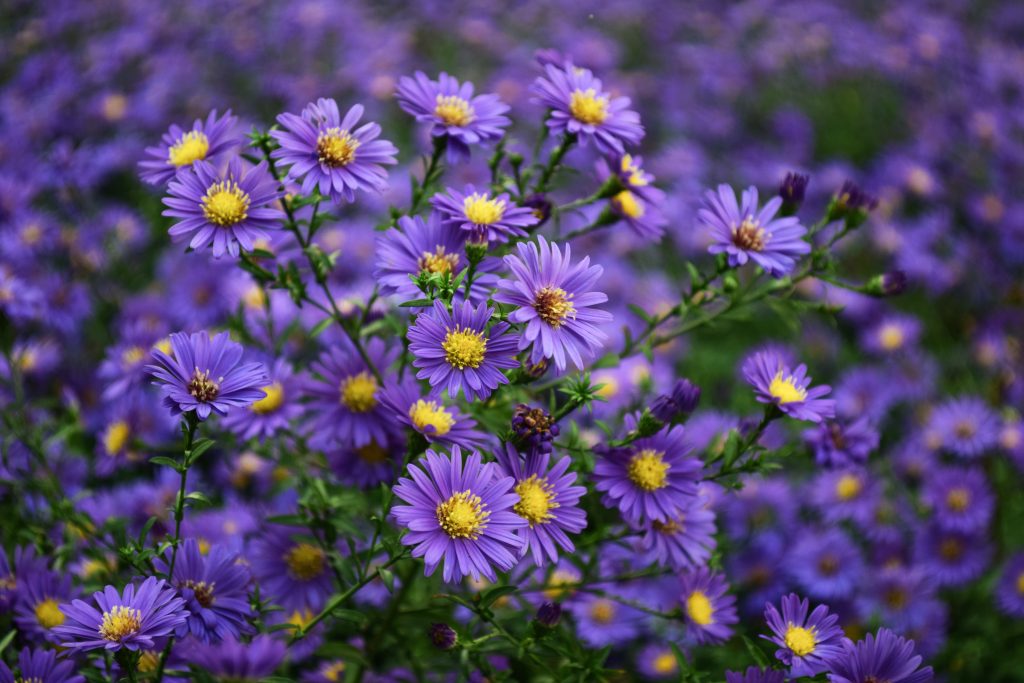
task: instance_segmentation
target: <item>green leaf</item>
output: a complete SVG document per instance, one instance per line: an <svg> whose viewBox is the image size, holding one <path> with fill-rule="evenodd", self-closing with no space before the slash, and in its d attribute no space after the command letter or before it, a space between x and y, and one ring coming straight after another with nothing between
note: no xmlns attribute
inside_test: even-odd
<svg viewBox="0 0 1024 683"><path fill-rule="evenodd" d="M741 637L749 653L757 665L763 668L767 668L771 666L771 661L762 649L750 638L745 635Z"/></svg>
<svg viewBox="0 0 1024 683"><path fill-rule="evenodd" d="M427 307L432 305L432 301L429 299L414 299L414 300L403 302L399 304L399 307Z"/></svg>
<svg viewBox="0 0 1024 683"><path fill-rule="evenodd" d="M186 465L190 466L204 453L215 444L214 440L204 438L195 443L190 451L187 452L186 457Z"/></svg>
<svg viewBox="0 0 1024 683"><path fill-rule="evenodd" d="M503 597L511 594L517 592L518 588L514 586L494 586L483 591L480 595L480 606L484 608L489 607L498 600Z"/></svg>
<svg viewBox="0 0 1024 683"><path fill-rule="evenodd" d="M322 320L314 326L310 332L310 337L314 338L318 336L326 330L334 321L333 317L327 317Z"/></svg>
<svg viewBox="0 0 1024 683"><path fill-rule="evenodd" d="M180 462L174 459L166 456L155 456L150 459L151 463L156 465L170 467L176 471L180 472L182 468Z"/></svg>

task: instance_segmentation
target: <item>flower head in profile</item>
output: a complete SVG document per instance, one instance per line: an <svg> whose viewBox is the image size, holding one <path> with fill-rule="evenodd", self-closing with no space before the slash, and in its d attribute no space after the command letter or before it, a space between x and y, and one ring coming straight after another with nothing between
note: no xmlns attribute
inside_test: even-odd
<svg viewBox="0 0 1024 683"><path fill-rule="evenodd" d="M302 194L310 194L315 190L322 196L336 200L354 201L356 190L382 191L387 185L387 173L383 166L397 163L395 156L398 150L391 142L378 139L382 128L376 123L358 124L364 113L363 105L355 105L342 117L335 99L319 98L316 103L309 103L300 115L283 113L276 118L284 129L270 132L280 146L271 156L288 167L288 178L300 183Z"/></svg>
<svg viewBox="0 0 1024 683"><path fill-rule="evenodd" d="M146 148L145 152L149 158L139 162L140 176L143 181L153 185L162 185L173 179L179 170L186 169L198 161L210 161L238 144L240 140L233 132L238 118L231 115L230 109L219 118L216 110L210 112L206 120L196 119L188 131L175 124L162 136L160 144Z"/></svg>
<svg viewBox="0 0 1024 683"><path fill-rule="evenodd" d="M830 683L872 683L876 682L897 683L928 683L933 680L933 671L931 667L921 668L922 657L915 653L914 641L906 639L885 628L881 628L874 634L868 633L863 639L855 643L847 639L843 642L840 654L832 661L829 677Z"/></svg>
<svg viewBox="0 0 1024 683"><path fill-rule="evenodd" d="M260 634L247 643L231 636L217 644L201 644L189 652L190 663L203 671L213 675L216 681L260 681L275 673L285 657L287 646L285 641L279 640L268 634Z"/></svg>
<svg viewBox="0 0 1024 683"><path fill-rule="evenodd" d="M212 246L212 257L219 258L226 254L237 258L241 250L252 251L260 240L270 240L266 230L278 229L285 213L272 205L281 196L277 181L268 173L266 161L244 170L240 157L233 157L223 174L207 161L195 161L193 173L181 173L168 185L168 196L162 200L167 207L162 214L179 220L168 231L175 242L189 240L189 248L198 249Z"/></svg>
<svg viewBox="0 0 1024 683"><path fill-rule="evenodd" d="M418 122L430 125L432 137L446 137L450 161L468 157L471 147L499 140L511 121L505 114L510 110L495 94L474 95L474 85L469 81L461 83L454 77L442 71L435 82L419 71L412 77L404 76L399 81L396 96L402 109L416 118Z"/></svg>
<svg viewBox="0 0 1024 683"><path fill-rule="evenodd" d="M532 346L530 362L536 364L545 359L553 359L559 371L564 370L569 360L579 369L584 368L584 358L593 357L601 349L606 336L599 326L612 321L612 314L594 307L607 301L606 294L593 290L604 271L600 266L591 266L589 256L573 265L570 245L565 245L564 252L556 245L539 236L537 243L521 243L517 245L518 255L509 255L504 258L515 279L499 281L494 301L519 307L509 315L509 320L526 325L518 346L521 350Z"/></svg>
<svg viewBox="0 0 1024 683"><path fill-rule="evenodd" d="M408 469L409 478L402 477L394 488L394 494L408 505L393 506L392 514L400 525L410 531L401 539L404 545L413 546L412 556L424 558L428 577L443 560L443 579L450 584L466 576L496 580L495 567L502 571L509 571L515 564L524 543L517 532L528 523L512 509L519 499L514 490L515 479L503 474L495 463L482 464L480 454L475 452L464 459L459 446L452 446L450 456L428 450L419 465L409 464Z"/></svg>
<svg viewBox="0 0 1024 683"><path fill-rule="evenodd" d="M726 683L784 683L786 679L785 671L766 669L762 669L756 666L749 666L744 673L728 671L725 672Z"/></svg>
<svg viewBox="0 0 1024 683"><path fill-rule="evenodd" d="M164 402L174 414L193 411L200 420L205 420L213 413L226 416L230 408L244 408L265 397L263 388L269 381L264 366L260 363L239 363L243 354L243 346L230 340L228 332L221 332L211 339L206 331L191 334L175 333L170 336L171 354L166 353L157 347L153 349L152 356L157 364L147 366L164 394Z"/></svg>
<svg viewBox="0 0 1024 683"><path fill-rule="evenodd" d="M637 113L629 109L630 99L626 97L614 97L604 90L603 84L590 70L567 63L560 67L550 63L545 66L545 74L537 78L531 88L537 102L551 111L546 123L552 133L558 135L565 134L576 135L584 143L593 141L602 154L617 155L623 153L625 145L636 145L641 141L645 132Z"/></svg>
<svg viewBox="0 0 1024 683"><path fill-rule="evenodd" d="M450 398L455 399L461 390L470 401L487 399L497 387L509 381L500 370L520 367L515 357L519 338L516 334L508 334L509 323L499 322L487 327L495 310L482 303L475 308L469 301L453 305L450 313L443 302L435 300L433 307L420 314L408 332L409 350L413 357L413 366L419 369L418 378L427 380L436 389L444 388Z"/></svg>
<svg viewBox="0 0 1024 683"><path fill-rule="evenodd" d="M798 257L811 251L811 245L802 239L807 231L795 216L775 218L784 200L776 196L759 209L757 188L751 187L745 190L739 204L732 186L721 184L716 191L706 192L706 206L698 212L698 217L711 232L713 242L708 250L713 254L726 253L731 267L741 266L752 260L773 277L780 278L792 271Z"/></svg>
<svg viewBox="0 0 1024 683"><path fill-rule="evenodd" d="M827 605L819 605L809 613L809 601L794 594L790 594L781 598L781 611L770 603L765 605L765 619L772 632L771 636L760 636L780 646L775 656L790 668L793 677L812 676L826 672L841 652L843 632L838 623L839 616L830 613Z"/></svg>
<svg viewBox="0 0 1024 683"><path fill-rule="evenodd" d="M17 668L18 674L17 678L6 664L0 661L0 683L85 683L86 679L76 673L78 662L65 658L58 659L58 653L51 650L33 650L26 647L19 654Z"/></svg>
<svg viewBox="0 0 1024 683"><path fill-rule="evenodd" d="M610 197L610 206L614 214L623 220L630 229L641 239L653 241L660 239L668 222L660 209L665 199L665 193L653 185L654 176L641 169L642 159L629 154L624 154L620 156L599 161L597 167L599 179L605 180L613 175L618 177L622 189Z"/></svg>
<svg viewBox="0 0 1024 683"><path fill-rule="evenodd" d="M448 187L445 193L437 193L430 201L445 223L459 228L465 232L468 240L475 242L506 242L510 236L527 236L526 228L538 223L539 219L531 208L516 206L507 193L495 195L487 191L477 191L473 185L468 185L461 191Z"/></svg>
<svg viewBox="0 0 1024 683"><path fill-rule="evenodd" d="M733 632L732 625L738 622L734 596L727 593L728 585L723 575L713 572L705 566L682 576L681 600L689 634L700 644L722 643L729 639Z"/></svg>
<svg viewBox="0 0 1024 683"><path fill-rule="evenodd" d="M754 387L757 400L762 403L775 405L785 414L795 419L814 422L818 422L835 416L835 400L822 398L832 390L826 385L809 388L810 378L806 376L807 368L802 364L792 371L778 354L772 351L762 351L755 353L744 362L743 371L746 381Z"/></svg>
<svg viewBox="0 0 1024 683"><path fill-rule="evenodd" d="M257 437L269 438L289 426L290 422L299 416L303 410L298 400L302 378L296 375L286 359L278 358L269 369L269 383L263 387L263 397L251 404L247 410L238 410L230 412L222 423L225 428L245 440Z"/></svg>
<svg viewBox="0 0 1024 683"><path fill-rule="evenodd" d="M165 581L150 576L138 586L130 583L120 594L112 585L95 592L91 604L79 599L59 606L66 618L63 624L53 629L62 647L84 650L105 649L115 651L124 648L132 651L156 649L158 639L168 636L184 623L189 615L184 602Z"/></svg>

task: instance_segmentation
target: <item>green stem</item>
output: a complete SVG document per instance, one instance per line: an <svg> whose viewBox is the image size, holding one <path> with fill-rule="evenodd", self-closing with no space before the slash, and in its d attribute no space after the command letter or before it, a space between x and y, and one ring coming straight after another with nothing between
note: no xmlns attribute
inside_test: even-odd
<svg viewBox="0 0 1024 683"><path fill-rule="evenodd" d="M563 137L559 145L552 151L547 164L544 168L535 188L535 193L541 194L545 193L549 189L550 183L561 161L577 139L577 135L570 133L566 133Z"/></svg>
<svg viewBox="0 0 1024 683"><path fill-rule="evenodd" d="M606 207L592 223L576 230L566 235L560 239L566 242L591 233L619 222L619 216Z"/></svg>
<svg viewBox="0 0 1024 683"><path fill-rule="evenodd" d="M414 189L411 201L411 205L407 215L413 215L417 213L420 208L423 201L426 198L427 190L433 183L441 172L440 163L441 158L447 147L448 140L447 136L434 137L434 149L425 171L423 179Z"/></svg>

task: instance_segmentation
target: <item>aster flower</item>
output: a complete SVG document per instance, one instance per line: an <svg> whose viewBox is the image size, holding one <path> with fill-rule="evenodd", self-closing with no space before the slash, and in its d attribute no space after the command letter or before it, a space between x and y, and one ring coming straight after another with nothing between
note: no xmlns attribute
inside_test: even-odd
<svg viewBox="0 0 1024 683"><path fill-rule="evenodd" d="M59 606L70 601L79 594L72 589L70 574L61 574L43 567L36 567L37 571L26 573L19 577L14 612L14 620L21 634L35 641L44 641L57 642L53 629L65 623L65 616Z"/></svg>
<svg viewBox="0 0 1024 683"><path fill-rule="evenodd" d="M840 468L861 465L867 462L868 457L879 445L879 434L865 415L858 419L850 420L837 419L819 423L818 427L804 433L805 440L813 450L818 465L827 468Z"/></svg>
<svg viewBox="0 0 1024 683"><path fill-rule="evenodd" d="M652 643L645 646L636 656L637 669L644 675L645 679L661 680L678 679L679 666L675 652L671 646L665 643Z"/></svg>
<svg viewBox="0 0 1024 683"><path fill-rule="evenodd" d="M688 633L700 644L714 644L726 642L734 632L732 626L738 622L735 606L735 597L727 593L728 585L723 575L712 571L705 566L692 572L682 575L680 599L683 604Z"/></svg>
<svg viewBox="0 0 1024 683"><path fill-rule="evenodd" d="M86 679L76 673L77 662L69 659L58 660L58 653L51 650L32 650L26 647L19 652L18 663L18 677L16 678L6 664L0 661L0 683L85 683Z"/></svg>
<svg viewBox="0 0 1024 683"><path fill-rule="evenodd" d="M754 387L756 397L759 402L777 406L783 413L795 419L816 422L835 416L835 400L821 398L830 392L831 388L827 384L809 389L810 379L806 374L807 368L802 363L793 372L783 362L779 355L770 351L762 351L752 355L743 363L743 373L746 381Z"/></svg>
<svg viewBox="0 0 1024 683"><path fill-rule="evenodd" d="M255 437L268 438L289 426L304 410L298 400L302 379L296 376L287 360L279 357L269 369L269 383L262 388L264 396L251 404L248 409L231 411L222 422L223 427L245 441Z"/></svg>
<svg viewBox="0 0 1024 683"><path fill-rule="evenodd" d="M505 114L509 111L509 106L505 104L494 94L474 95L474 85L468 81L460 84L458 80L444 72L440 73L437 81L430 80L422 71L416 71L414 78L404 76L399 81L396 94L399 104L404 111L415 117L418 122L431 125L431 135L436 138L446 138L449 158L453 160L468 157L471 146L497 141L501 138L511 121Z"/></svg>
<svg viewBox="0 0 1024 683"><path fill-rule="evenodd" d="M201 249L212 245L213 258L221 258L225 253L238 258L241 249L252 252L259 240L270 240L266 230L278 229L285 213L271 205L281 196L277 181L268 173L266 161L244 170L240 158L236 157L229 162L225 173L219 173L215 167L204 161L194 162L194 173L181 173L168 186L168 195L162 202L168 207L162 215L179 219L168 231L175 243L189 239L189 248Z"/></svg>
<svg viewBox="0 0 1024 683"><path fill-rule="evenodd" d="M1000 430L999 416L982 399L972 396L965 396L947 400L932 411L926 431L940 446L956 455L967 458L976 458L997 444Z"/></svg>
<svg viewBox="0 0 1024 683"><path fill-rule="evenodd" d="M518 254L505 256L505 262L515 276L515 280L500 280L494 301L519 307L508 316L514 322L527 325L518 343L521 350L532 346L530 362L535 364L544 359L553 359L559 371L565 370L567 357L579 370L584 368L584 357L593 357L601 348L606 336L599 326L612 320L611 314L591 307L607 302L607 295L592 290L604 271L600 266L590 266L589 256L572 266L570 245L565 245L564 255L558 246L539 237L537 243L517 244Z"/></svg>
<svg viewBox="0 0 1024 683"><path fill-rule="evenodd" d="M996 604L1003 613L1018 618L1024 618L1024 553L1017 553L1011 557L1002 570L995 588Z"/></svg>
<svg viewBox="0 0 1024 683"><path fill-rule="evenodd" d="M604 492L602 503L608 507L618 507L625 519L634 523L643 520L667 523L676 518L680 509L687 510L697 494L697 482L703 465L699 460L689 455L690 449L685 443L683 426L676 426L652 436L638 439L627 447L602 448L597 451L599 456L593 475L596 490Z"/></svg>
<svg viewBox="0 0 1024 683"><path fill-rule="evenodd" d="M469 401L486 400L497 387L509 381L500 370L519 367L520 363L515 357L519 337L515 334L506 334L510 327L508 323L499 322L487 327L495 310L482 303L475 308L469 301L453 305L450 313L443 302L435 301L433 307L417 316L416 322L408 329L409 351L413 356L413 366L419 369L416 377L428 380L434 389L444 387L449 398L456 399L461 389Z"/></svg>
<svg viewBox="0 0 1024 683"><path fill-rule="evenodd" d="M137 587L130 583L120 595L112 585L94 593L92 604L79 599L59 606L66 618L64 623L52 629L62 647L83 650L103 649L116 651L123 648L133 651L158 648L157 640L173 633L189 616L185 603L165 581L150 576Z"/></svg>
<svg viewBox="0 0 1024 683"><path fill-rule="evenodd" d="M708 507L708 502L698 495L687 506L677 509L677 513L666 521L650 520L643 523L633 525L641 534L639 547L648 553L654 563L680 571L690 570L705 564L716 546L715 533L715 515Z"/></svg>
<svg viewBox="0 0 1024 683"><path fill-rule="evenodd" d="M405 452L404 442L397 428L389 431L382 442L372 438L363 445L355 446L350 442L342 442L326 448L325 455L329 466L339 480L349 485L364 489L369 489L383 482L393 482L396 475L396 464L400 462ZM387 412L393 415L395 411L386 403L387 394L382 393L381 398Z"/></svg>
<svg viewBox="0 0 1024 683"><path fill-rule="evenodd" d="M849 640L844 641L839 655L832 661L829 677L830 683L872 683L876 681L885 681L889 683L928 683L933 680L933 671L931 667L920 668L922 656L915 654L914 641L898 636L888 629L882 627L875 635L867 634L864 639L855 644Z"/></svg>
<svg viewBox="0 0 1024 683"><path fill-rule="evenodd" d="M526 453L552 453L554 438L560 434L560 428L549 413L542 408L533 408L525 404L517 404L511 423L517 446Z"/></svg>
<svg viewBox="0 0 1024 683"><path fill-rule="evenodd" d="M171 581L185 601L189 614L187 621L178 627L176 634L180 638L190 634L204 643L215 643L229 637L236 638L253 630L246 620L252 615L248 594L250 578L248 570L239 562L240 555L220 545L212 545L203 553L196 538L187 538L178 554ZM157 568L166 574L170 566L158 559Z"/></svg>
<svg viewBox="0 0 1024 683"><path fill-rule="evenodd" d="M401 478L394 488L394 495L409 504L392 507L392 513L398 523L410 531L402 539L402 544L413 546L412 556L424 558L428 577L444 560L443 577L450 584L468 575L496 580L494 566L505 572L514 566L524 543L516 532L528 523L512 510L519 498L513 490L515 479L502 475L496 463L481 464L481 454L473 452L464 462L459 446L452 446L450 457L427 450L419 466L410 464L407 471L411 478Z"/></svg>
<svg viewBox="0 0 1024 683"><path fill-rule="evenodd" d="M310 540L283 527L272 525L256 536L246 557L250 562L253 576L259 585L261 594L286 609L320 609L333 591L333 579L330 568L330 559L322 548Z"/></svg>
<svg viewBox="0 0 1024 683"><path fill-rule="evenodd" d="M701 389L686 378L676 380L669 393L660 395L653 401L650 408L651 414L663 423L670 423L674 421L685 421L695 409L700 401Z"/></svg>
<svg viewBox="0 0 1024 683"><path fill-rule="evenodd" d="M665 198L664 193L653 185L654 177L641 168L642 159L625 153L620 157L599 161L597 167L598 176L603 182L613 175L618 178L622 189L609 198L610 207L614 215L622 219L635 234L642 239L656 241L664 234L664 227L668 222L660 210Z"/></svg>
<svg viewBox="0 0 1024 683"><path fill-rule="evenodd" d="M189 652L188 661L195 667L212 675L218 680L231 681L260 681L273 674L284 660L287 648L285 642L277 640L266 634L260 634L247 643L230 636L219 643L199 645Z"/></svg>
<svg viewBox="0 0 1024 683"><path fill-rule="evenodd" d="M147 366L164 394L164 404L175 414L194 411L199 420L205 420L213 413L226 416L230 408L244 408L266 396L262 388L269 383L264 366L259 363L239 363L243 353L242 345L232 342L227 332L220 333L211 339L206 331L191 334L175 333L170 336L171 354L166 353L158 348L153 350L152 356L157 364Z"/></svg>
<svg viewBox="0 0 1024 683"><path fill-rule="evenodd" d="M176 125L172 125L162 137L159 145L146 148L145 152L151 158L139 162L140 176L143 181L153 185L164 184L173 179L180 170L194 167L196 161L211 161L216 157L238 144L239 138L232 132L237 122L237 117L232 116L230 110L219 117L214 109L209 114L205 122L200 119L195 120L191 129L187 131Z"/></svg>
<svg viewBox="0 0 1024 683"><path fill-rule="evenodd" d="M289 167L288 178L301 183L301 192L309 196L315 189L320 195L336 200L354 201L356 190L383 191L387 185L387 173L382 166L397 163L395 156L398 150L391 142L377 139L382 129L375 122L356 127L364 112L363 105L354 105L342 119L336 100L321 97L317 102L308 104L299 116L289 113L280 114L276 119L285 129L270 132L280 146L271 156Z"/></svg>
<svg viewBox="0 0 1024 683"><path fill-rule="evenodd" d="M602 82L589 70L566 63L561 68L552 64L545 65L545 75L537 78L531 88L538 102L551 111L546 123L551 132L557 135L566 134L578 136L582 143L593 141L601 153L609 155L622 154L625 145L637 145L645 135L638 113L628 109L631 100L626 97L613 97L604 91Z"/></svg>
<svg viewBox="0 0 1024 683"><path fill-rule="evenodd" d="M927 570L921 566L888 566L870 576L867 588L860 593L857 602L858 610L866 621L876 618L881 622L903 633L922 627L932 613L930 606L937 602L936 587Z"/></svg>
<svg viewBox="0 0 1024 683"><path fill-rule="evenodd" d="M994 508L994 498L984 472L978 468L945 467L931 471L925 478L922 499L932 510L936 523L944 529L967 532L982 531L989 524Z"/></svg>
<svg viewBox="0 0 1024 683"><path fill-rule="evenodd" d="M728 671L725 672L726 683L782 683L786 680L785 671L766 669L761 669L755 666L749 666L744 673Z"/></svg>
<svg viewBox="0 0 1024 683"><path fill-rule="evenodd" d="M796 534L797 540L787 552L785 564L787 572L809 596L826 600L837 600L851 597L864 575L864 563L858 548L846 533L836 527L823 530L808 529Z"/></svg>
<svg viewBox="0 0 1024 683"><path fill-rule="evenodd" d="M931 523L923 530L915 533L914 562L924 566L938 586L943 587L964 585L976 578L988 567L991 549L983 534L941 529L937 524Z"/></svg>
<svg viewBox="0 0 1024 683"><path fill-rule="evenodd" d="M731 267L741 266L752 260L773 277L780 278L792 271L798 257L811 251L811 245L802 239L807 231L794 216L775 218L784 200L775 196L762 207L758 208L758 192L754 186L742 192L742 203L737 203L735 192L729 185L721 184L716 192L709 190L706 194L706 207L699 210L698 218L711 232L714 243L708 248L711 254L726 253Z"/></svg>
<svg viewBox="0 0 1024 683"><path fill-rule="evenodd" d="M25 577L49 571L47 560L36 555L35 549L31 546L15 548L13 567L4 548L0 547L0 611L6 611L15 601L18 596L18 589L20 581ZM16 449L12 449L3 455L8 458L15 454ZM27 458L29 454L26 448L25 455Z"/></svg>
<svg viewBox="0 0 1024 683"><path fill-rule="evenodd" d="M447 405L437 396L422 396L417 383L413 380L397 383L382 393L381 400L399 422L413 429L423 436L428 442L449 445L455 444L468 449L480 448L488 437L476 428L476 422L470 417L460 411L456 405Z"/></svg>
<svg viewBox="0 0 1024 683"><path fill-rule="evenodd" d="M473 185L466 185L462 192L448 187L445 193L438 193L431 198L431 203L446 225L457 227L464 231L468 240L479 243L506 242L510 236L522 237L527 235L525 228L537 224L539 219L531 208L515 206L507 193L493 196L487 191L478 192Z"/></svg>
<svg viewBox="0 0 1024 683"><path fill-rule="evenodd" d="M761 637L780 646L775 654L778 659L791 668L791 676L812 676L828 671L831 664L840 653L843 636L842 630L837 624L839 617L830 613L827 605L819 605L809 614L809 600L790 594L781 598L781 613L771 602L765 605L765 620L774 635Z"/></svg>
<svg viewBox="0 0 1024 683"><path fill-rule="evenodd" d="M590 593L585 593L567 606L574 617L578 636L584 643L594 648L600 648L610 645L617 645L635 638L640 634L645 622L645 614L636 608L618 601L609 596ZM621 593L620 587L610 584L595 584L594 588L603 592L616 595Z"/></svg>
<svg viewBox="0 0 1024 683"><path fill-rule="evenodd" d="M918 318L904 314L888 314L866 330L862 338L862 344L866 350L878 353L893 353L917 345L921 335L921 323Z"/></svg>
<svg viewBox="0 0 1024 683"><path fill-rule="evenodd" d="M524 557L528 552L538 567L546 565L546 558L558 562L558 547L572 554L575 548L567 533L577 534L586 527L586 515L577 505L586 491L585 487L572 485L577 479L576 473L568 471L572 459L563 456L552 465L550 452L528 455L524 460L510 443L503 448L496 451L495 455L504 473L513 477L515 481L513 490L519 499L513 506L513 511L527 522L528 526L521 528L518 533L525 543L521 551Z"/></svg>

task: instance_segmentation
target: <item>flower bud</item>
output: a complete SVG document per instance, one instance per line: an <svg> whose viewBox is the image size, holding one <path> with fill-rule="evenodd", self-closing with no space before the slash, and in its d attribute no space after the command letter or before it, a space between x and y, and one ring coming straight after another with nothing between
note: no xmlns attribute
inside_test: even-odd
<svg viewBox="0 0 1024 683"><path fill-rule="evenodd" d="M805 193L809 180L809 176L792 172L788 172L779 189L779 195L783 202L781 210L781 214L786 216L795 214L803 202L805 197Z"/></svg>
<svg viewBox="0 0 1024 683"><path fill-rule="evenodd" d="M844 219L849 227L854 228L862 224L866 219L869 212L878 206L878 199L866 193L851 181L846 180L828 207L828 221Z"/></svg>
<svg viewBox="0 0 1024 683"><path fill-rule="evenodd" d="M536 230L550 218L553 208L552 204L544 194L534 194L524 200L522 205L533 210L534 215L538 218L538 224L531 226L531 230Z"/></svg>
<svg viewBox="0 0 1024 683"><path fill-rule="evenodd" d="M668 423L685 420L694 410L700 401L701 389L687 379L683 378L676 381L670 393L656 398L650 408L651 414L664 423Z"/></svg>
<svg viewBox="0 0 1024 683"><path fill-rule="evenodd" d="M543 603L536 612L536 621L541 625L548 628L554 628L559 624L562 614L562 608L560 603L547 601Z"/></svg>
<svg viewBox="0 0 1024 683"><path fill-rule="evenodd" d="M559 426L552 421L550 414L541 408L532 408L525 404L520 404L516 407L512 422L512 429L519 443L528 450L539 453L550 453L552 449L552 441L559 433Z"/></svg>
<svg viewBox="0 0 1024 683"><path fill-rule="evenodd" d="M907 275L902 271L897 270L876 276L870 280L864 288L864 292L873 296L882 297L897 296L903 293L907 286Z"/></svg>
<svg viewBox="0 0 1024 683"><path fill-rule="evenodd" d="M445 623L432 623L428 629L428 635L434 646L441 650L451 650L456 646L458 639L457 632Z"/></svg>

